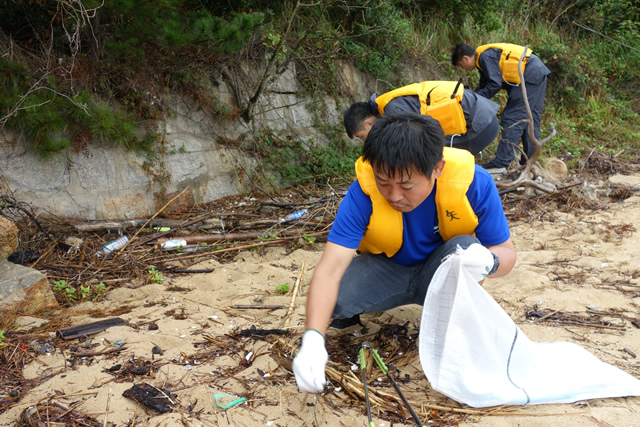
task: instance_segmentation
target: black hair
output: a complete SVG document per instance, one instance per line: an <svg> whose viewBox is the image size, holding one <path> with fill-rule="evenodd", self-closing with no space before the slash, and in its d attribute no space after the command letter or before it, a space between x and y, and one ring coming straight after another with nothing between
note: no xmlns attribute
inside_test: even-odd
<svg viewBox="0 0 640 427"><path fill-rule="evenodd" d="M363 145L362 156L364 160L369 162L375 170L379 170L388 176L392 178L399 174L409 174L414 170L429 178L435 167L443 158L444 134L440 123L435 119L429 116L405 112L406 113L381 116L372 127Z"/></svg>
<svg viewBox="0 0 640 427"><path fill-rule="evenodd" d="M457 66L462 59L463 56L475 57L476 51L472 46L465 44L460 43L456 45L453 50L451 57L451 61L454 66Z"/></svg>
<svg viewBox="0 0 640 427"><path fill-rule="evenodd" d="M344 112L343 121L348 137L353 138L354 133L364 129L363 124L367 118L378 115L377 110L377 103L375 107L371 104L375 102L372 101L368 102L358 102L353 104Z"/></svg>

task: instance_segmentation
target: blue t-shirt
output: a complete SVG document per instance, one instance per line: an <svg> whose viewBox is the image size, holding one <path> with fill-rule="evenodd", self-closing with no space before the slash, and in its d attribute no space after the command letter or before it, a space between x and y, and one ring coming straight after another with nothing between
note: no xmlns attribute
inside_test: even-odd
<svg viewBox="0 0 640 427"><path fill-rule="evenodd" d="M410 212L402 214L404 223L402 247L391 259L399 264L412 265L424 261L443 241L438 231L438 220L435 201L437 181L430 195L420 205ZM478 225L475 231L477 239L485 246L499 245L509 239L510 233L500 197L491 175L476 164L474 178L466 194L473 209L478 218ZM372 205L370 197L363 192L357 180L350 187L339 207L336 217L329 234L328 241L349 248L356 249L364 235L372 213Z"/></svg>

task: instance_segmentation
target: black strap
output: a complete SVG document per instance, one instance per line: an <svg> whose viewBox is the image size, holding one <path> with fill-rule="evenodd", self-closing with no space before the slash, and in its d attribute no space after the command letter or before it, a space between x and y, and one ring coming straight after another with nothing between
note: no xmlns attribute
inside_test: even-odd
<svg viewBox="0 0 640 427"><path fill-rule="evenodd" d="M429 106L430 106L431 101L430 100L430 95L433 90L435 90L436 87L433 87L428 93L426 97L426 105Z"/></svg>
<svg viewBox="0 0 640 427"><path fill-rule="evenodd" d="M454 99L460 86L462 83L462 78L459 78L459 79L456 86L455 87L453 93L451 95L451 99Z"/></svg>

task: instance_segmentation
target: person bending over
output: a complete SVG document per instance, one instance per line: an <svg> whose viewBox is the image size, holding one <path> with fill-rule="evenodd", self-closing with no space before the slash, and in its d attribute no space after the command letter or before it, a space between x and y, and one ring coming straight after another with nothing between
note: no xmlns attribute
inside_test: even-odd
<svg viewBox="0 0 640 427"><path fill-rule="evenodd" d="M428 115L439 121L445 133L447 146L464 149L475 155L495 140L499 131L497 115L499 105L463 87L460 81L424 81L399 88L378 96L373 96L371 101L354 103L344 114L344 125L349 138L358 137L365 140L369 131L379 116L387 114L400 114L404 112L410 112Z"/></svg>
<svg viewBox="0 0 640 427"><path fill-rule="evenodd" d="M482 165L486 169L507 167L515 157L515 150L522 140L525 156L520 157L523 164L533 153L534 147L528 133L527 113L518 71L518 62L524 50L523 46L505 43L497 43L484 45L474 48L465 44L459 44L454 47L451 58L453 66L459 66L468 72L477 69L480 73L480 82L474 91L478 94L490 99L502 89L506 90L509 98L501 116L502 135L494 159ZM546 89L547 78L550 72L540 58L527 49L526 58L523 59L523 74L526 86L527 98L533 118L534 132L536 139L540 139L540 125Z"/></svg>

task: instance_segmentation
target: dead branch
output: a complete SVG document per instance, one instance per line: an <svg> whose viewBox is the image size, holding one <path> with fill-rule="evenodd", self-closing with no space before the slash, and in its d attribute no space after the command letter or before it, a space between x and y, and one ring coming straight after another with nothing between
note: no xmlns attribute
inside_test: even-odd
<svg viewBox="0 0 640 427"><path fill-rule="evenodd" d="M527 131L531 141L534 146L534 151L532 156L528 158L524 168L521 169L517 177L507 180L496 181L496 186L500 189L508 189L515 188L520 185L527 185L547 193L553 193L555 188L536 181L530 178L530 174L539 157L542 148L545 143L557 134L555 128L552 124L551 134L542 140L538 140L535 135L533 118L530 106L528 101L525 81L521 65L524 58L527 52L528 46L526 46L519 60L518 66L518 70L521 81L521 88L524 102L527 113L527 117L528 127Z"/></svg>
<svg viewBox="0 0 640 427"><path fill-rule="evenodd" d="M203 235L198 235L178 236L170 238L157 238L156 243L157 247L162 247L162 244L170 240L180 239L185 240L186 244L207 243L225 241L232 241L256 239L273 239L274 233L256 232L251 232L247 233L219 233ZM302 234L296 231L283 231L277 240L282 240L294 237L298 237ZM324 231L319 233L306 233L307 236L314 236L326 234Z"/></svg>
<svg viewBox="0 0 640 427"><path fill-rule="evenodd" d="M297 0L293 9L288 23L284 33L275 47L272 55L268 62L257 89L253 96L249 100L243 115L244 122L250 122L253 117L253 111L257 103L265 88L267 81L271 78L276 66L277 61L284 46L284 42L292 27L300 2L301 1Z"/></svg>
<svg viewBox="0 0 640 427"><path fill-rule="evenodd" d="M176 227L184 226L184 220L155 219L147 224L147 219L128 220L124 220L99 220L89 221L74 225L76 229L81 232L112 231L117 231L129 228L138 228L146 224L149 228ZM212 228L220 225L220 219L216 218L214 218L203 221L201 226L198 228Z"/></svg>
<svg viewBox="0 0 640 427"><path fill-rule="evenodd" d="M300 283L304 278L305 272L305 263L303 262L297 277L294 287L289 307L285 316L285 320L284 320L282 328L286 328L293 312L295 305L296 297L299 289Z"/></svg>

